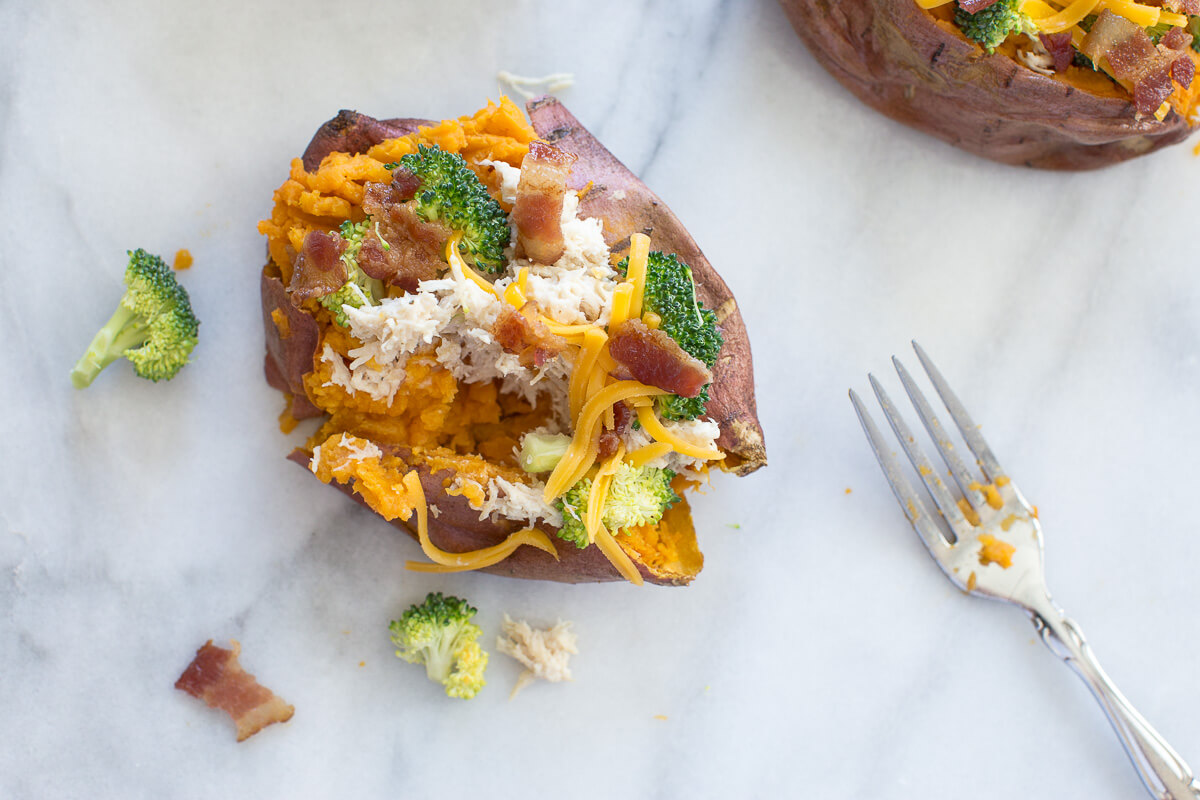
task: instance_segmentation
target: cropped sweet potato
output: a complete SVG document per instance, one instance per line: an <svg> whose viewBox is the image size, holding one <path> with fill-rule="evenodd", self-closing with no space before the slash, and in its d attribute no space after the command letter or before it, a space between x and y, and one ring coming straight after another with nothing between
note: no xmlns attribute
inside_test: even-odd
<svg viewBox="0 0 1200 800"><path fill-rule="evenodd" d="M707 412L720 426L719 448L727 455L721 467L742 476L766 464L763 436L756 416L752 363L745 325L733 296L686 230L665 204L587 132L571 114L553 98L540 98L527 104L529 119L537 136L577 156L567 188L581 193L580 216L601 218L605 239L617 259L628 251L631 233L648 233L655 249L675 253L692 267L699 300L716 311L725 341L714 369ZM272 260L265 267L262 279L263 320L267 346L266 373L269 384L291 396L291 414L297 418L324 413L308 392L321 340L319 324L307 308L293 302L285 289L287 271ZM526 525L503 519L481 519L466 497L446 492L454 474L445 470L433 471L416 457L410 466L417 471L428 503L437 509L428 519L432 544L448 552L467 552L494 545ZM703 562L685 500L669 509L662 523L638 535L624 534L617 538L646 581L666 585L686 585L699 571ZM556 539L558 560L530 546L518 547L508 558L483 570L505 576L576 583L621 579L613 566L595 546L582 549ZM345 110L319 130L303 154L303 167L313 171L329 153L362 153L376 145L434 123L413 119L378 120ZM385 453L410 462L411 451L377 441ZM308 467L311 453L300 448L288 458ZM332 484L365 505L350 481ZM415 537L415 518L393 523ZM538 527L553 536L553 527Z"/></svg>
<svg viewBox="0 0 1200 800"><path fill-rule="evenodd" d="M779 0L797 33L820 63L861 101L890 117L968 151L1007 164L1059 170L1082 170L1107 166L1184 140L1191 130L1187 120L1173 109L1160 122L1152 116L1138 116L1130 95L1115 84L1106 87L1103 80L1084 83L1069 72L1051 77L1034 71L999 51L990 55L959 33L952 23L938 19L911 0Z"/></svg>

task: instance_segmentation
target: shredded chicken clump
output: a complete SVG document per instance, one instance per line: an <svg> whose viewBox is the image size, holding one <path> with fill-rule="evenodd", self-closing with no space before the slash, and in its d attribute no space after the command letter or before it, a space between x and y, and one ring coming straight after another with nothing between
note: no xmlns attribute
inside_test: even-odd
<svg viewBox="0 0 1200 800"><path fill-rule="evenodd" d="M553 682L572 680L568 663L571 655L578 653L575 634L570 631L571 622L562 620L549 629L532 628L526 621L511 619L506 613L501 628L502 635L497 639L497 649L520 662L525 668L513 689L510 698L537 679Z"/></svg>

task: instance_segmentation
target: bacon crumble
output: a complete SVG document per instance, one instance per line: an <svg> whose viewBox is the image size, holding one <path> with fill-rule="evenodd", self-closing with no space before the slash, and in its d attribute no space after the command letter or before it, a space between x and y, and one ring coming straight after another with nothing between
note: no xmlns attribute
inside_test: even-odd
<svg viewBox="0 0 1200 800"><path fill-rule="evenodd" d="M347 279L347 270L341 256L345 249L345 241L335 232L310 231L305 237L301 251L297 256L288 289L297 302L324 296L341 289Z"/></svg>
<svg viewBox="0 0 1200 800"><path fill-rule="evenodd" d="M543 141L537 140L530 143L528 154L523 158L517 192L510 219L516 228L518 245L530 260L543 264L553 264L561 257L565 249L561 218L568 175L577 157Z"/></svg>
<svg viewBox="0 0 1200 800"><path fill-rule="evenodd" d="M203 701L210 707L224 710L237 726L237 741L243 741L271 724L291 720L295 708L258 683L253 675L244 671L238 660L240 645L236 640L232 641L232 650L216 647L210 640L197 651L196 656L175 683L175 687Z"/></svg>
<svg viewBox="0 0 1200 800"><path fill-rule="evenodd" d="M664 331L649 328L639 318L625 321L610 334L608 345L610 355L638 381L666 390L682 397L697 397L704 386L712 381L712 373L703 362L686 352Z"/></svg>

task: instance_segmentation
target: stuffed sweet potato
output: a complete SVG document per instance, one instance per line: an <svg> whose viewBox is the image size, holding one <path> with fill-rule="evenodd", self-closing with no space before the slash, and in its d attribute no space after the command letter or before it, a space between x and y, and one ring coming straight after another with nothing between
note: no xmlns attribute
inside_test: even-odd
<svg viewBox="0 0 1200 800"><path fill-rule="evenodd" d="M780 0L795 29L821 64L862 101L888 116L969 151L1004 163L1051 169L1078 170L1105 166L1182 141L1190 132L1200 91L1194 80L1200 24L1200 0L1156 0L1158 6L1116 0Z"/></svg>
<svg viewBox="0 0 1200 800"><path fill-rule="evenodd" d="M322 427L289 457L413 535L430 561L408 565L424 572L480 569L508 576L574 582L624 579L686 585L703 566L685 494L715 468L744 475L766 464L762 432L756 417L750 348L741 314L729 290L675 216L552 97L529 103L529 119L507 99L458 120L374 119L346 110L321 128L276 194L273 213L258 226L269 242L261 283L267 381L287 396L283 427L306 417L324 417Z"/></svg>

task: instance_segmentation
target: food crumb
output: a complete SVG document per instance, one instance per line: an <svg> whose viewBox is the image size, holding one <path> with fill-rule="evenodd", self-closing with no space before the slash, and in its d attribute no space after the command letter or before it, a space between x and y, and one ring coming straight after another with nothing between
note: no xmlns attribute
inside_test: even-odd
<svg viewBox="0 0 1200 800"><path fill-rule="evenodd" d="M1200 157L1200 142L1198 142L1196 146L1193 149L1193 155L1196 156Z"/></svg>
<svg viewBox="0 0 1200 800"><path fill-rule="evenodd" d="M977 538L981 545L979 556L979 561L982 566L987 566L994 563L1007 570L1012 564L1012 555L1016 548L1011 544L998 539L988 534L981 534Z"/></svg>
<svg viewBox="0 0 1200 800"><path fill-rule="evenodd" d="M179 249L175 255L174 261L172 266L174 270L179 271L188 269L193 265L194 260L189 250L185 249Z"/></svg>
<svg viewBox="0 0 1200 800"><path fill-rule="evenodd" d="M572 679L568 663L571 655L578 653L576 635L570 631L571 622L560 621L549 629L535 629L523 620L513 620L506 613L501 628L502 635L497 638L497 649L519 661L525 667L510 695L510 701L522 689L537 679L553 682L568 681Z"/></svg>
<svg viewBox="0 0 1200 800"><path fill-rule="evenodd" d="M727 527L728 527L735 530L739 530L741 529L741 525L737 523L727 523Z"/></svg>
<svg viewBox="0 0 1200 800"><path fill-rule="evenodd" d="M976 587L977 581L976 574L973 570L970 574L966 583L966 588L968 592L974 591Z"/></svg>
<svg viewBox="0 0 1200 800"><path fill-rule="evenodd" d="M652 717L656 720L663 721L667 721L668 719L669 718L665 715L659 714Z"/></svg>
<svg viewBox="0 0 1200 800"><path fill-rule="evenodd" d="M852 493L852 488L848 487L844 489L844 494L849 495Z"/></svg>
<svg viewBox="0 0 1200 800"><path fill-rule="evenodd" d="M365 667L365 661L360 661L358 665L361 669L361 667Z"/></svg>

